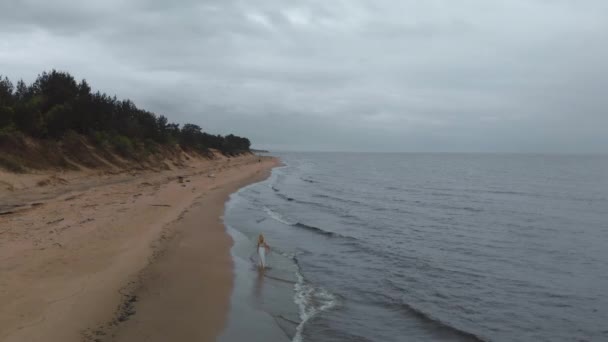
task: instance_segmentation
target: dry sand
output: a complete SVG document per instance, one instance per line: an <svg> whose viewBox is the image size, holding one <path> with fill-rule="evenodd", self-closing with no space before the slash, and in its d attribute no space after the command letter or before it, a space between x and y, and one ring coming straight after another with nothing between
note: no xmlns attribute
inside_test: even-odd
<svg viewBox="0 0 608 342"><path fill-rule="evenodd" d="M247 184L264 179L278 162L274 159L246 156L230 159L222 157L212 161L191 159L187 168L159 171L141 171L111 175L90 174L85 172L53 175L12 175L0 172L0 341L210 341L221 331L227 312L232 283L232 273L230 253L231 239L226 233L221 219L224 204L230 193Z"/></svg>

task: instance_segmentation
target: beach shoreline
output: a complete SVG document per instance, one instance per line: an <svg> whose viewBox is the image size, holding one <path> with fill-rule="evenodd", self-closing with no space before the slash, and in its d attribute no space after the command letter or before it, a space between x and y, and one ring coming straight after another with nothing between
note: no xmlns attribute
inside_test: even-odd
<svg viewBox="0 0 608 342"><path fill-rule="evenodd" d="M13 201L17 197L27 198L20 210L0 216L0 256L3 277L0 281L0 338L4 341L87 341L112 341L165 340L169 338L181 340L211 340L221 332L228 309L233 276L230 248L232 241L222 222L225 203L229 195L243 186L265 179L279 162L275 158L246 155L232 158L219 157L214 160L193 160L187 168L119 175L85 184L86 177L54 177L65 180L43 188L18 186L27 182L12 182L10 192L0 198L3 203ZM186 317L197 324L188 324Z"/></svg>

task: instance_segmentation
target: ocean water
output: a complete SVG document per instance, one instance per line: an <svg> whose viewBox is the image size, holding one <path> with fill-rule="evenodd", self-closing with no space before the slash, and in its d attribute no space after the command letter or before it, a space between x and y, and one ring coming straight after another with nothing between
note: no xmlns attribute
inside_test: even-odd
<svg viewBox="0 0 608 342"><path fill-rule="evenodd" d="M278 153L286 166L275 169L268 180L248 187L233 195L224 220L240 237L240 248L234 253L246 271L253 273L255 237L263 232L274 251L268 259L272 268L253 285L257 294L256 311L264 312L284 333L286 341L608 341L608 156L445 154Z"/></svg>

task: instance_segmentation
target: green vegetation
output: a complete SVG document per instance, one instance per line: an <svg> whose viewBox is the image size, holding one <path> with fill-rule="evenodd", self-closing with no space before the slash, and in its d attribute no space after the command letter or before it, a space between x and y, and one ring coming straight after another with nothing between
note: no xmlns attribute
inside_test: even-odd
<svg viewBox="0 0 608 342"><path fill-rule="evenodd" d="M232 155L250 151L250 141L246 138L230 135L224 136L205 133L198 125L186 124L180 128L178 124L168 122L167 118L138 108L129 100L121 100L99 92L92 93L89 84L84 80L77 82L69 73L53 70L39 75L31 85L26 85L21 79L15 86L8 78L0 76L0 135L20 134L44 141L71 141L81 135L99 147L112 149L124 157L130 157L134 150L145 151L152 154L159 150L159 146L174 146L178 144L185 150L191 150L208 155L210 149L216 149L225 154ZM1 158L0 163L10 169L15 169L19 166L8 158Z"/></svg>

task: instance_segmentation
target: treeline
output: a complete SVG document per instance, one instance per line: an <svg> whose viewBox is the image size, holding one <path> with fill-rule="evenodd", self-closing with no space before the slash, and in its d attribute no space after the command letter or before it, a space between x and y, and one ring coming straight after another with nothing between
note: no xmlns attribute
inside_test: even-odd
<svg viewBox="0 0 608 342"><path fill-rule="evenodd" d="M121 100L98 91L93 93L88 83L84 80L77 82L69 73L53 70L39 75L33 83L28 86L22 79L14 85L7 77L0 76L0 133L21 132L26 135L41 139L61 140L64 136L75 133L85 136L95 143L113 147L123 154L127 154L138 146L153 150L158 145L179 144L183 149L207 152L213 148L225 154L234 154L249 151L250 143L248 139L230 134L226 136L214 135L202 131L201 127L194 124L179 125L168 121L166 117L139 108L129 100Z"/></svg>

